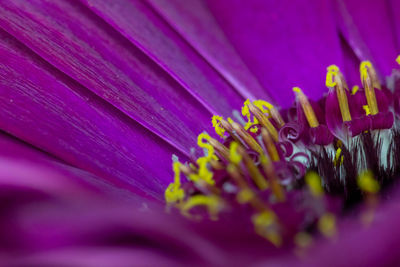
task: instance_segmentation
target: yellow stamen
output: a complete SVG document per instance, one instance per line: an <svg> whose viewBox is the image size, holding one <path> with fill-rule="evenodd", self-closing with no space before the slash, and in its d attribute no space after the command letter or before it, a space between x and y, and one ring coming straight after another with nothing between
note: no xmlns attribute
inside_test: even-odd
<svg viewBox="0 0 400 267"><path fill-rule="evenodd" d="M261 110L262 113L268 118L272 118L275 120L279 127L282 127L285 123L278 110L270 103L266 101L262 100L254 100L252 104Z"/></svg>
<svg viewBox="0 0 400 267"><path fill-rule="evenodd" d="M400 55L396 58L396 62L400 65Z"/></svg>
<svg viewBox="0 0 400 267"><path fill-rule="evenodd" d="M188 176L189 179L195 182L200 182L198 181L202 180L211 185L215 185L215 181L213 179L213 174L208 168L208 163L209 163L213 160L219 159L214 154L215 151L213 146L209 143L211 139L209 135L205 133L201 133L198 137L198 146L207 150L206 154L208 154L203 157L198 158L196 162L197 163L199 167L198 169L198 173L193 173Z"/></svg>
<svg viewBox="0 0 400 267"><path fill-rule="evenodd" d="M238 193L236 197L238 202L242 204L248 203L254 198L254 194L253 191L248 188L244 188L246 189L243 189Z"/></svg>
<svg viewBox="0 0 400 267"><path fill-rule="evenodd" d="M366 171L362 173L361 173L357 181L358 185L362 191L373 194L375 194L380 191L380 186L378 182L374 177L372 172L370 171Z"/></svg>
<svg viewBox="0 0 400 267"><path fill-rule="evenodd" d="M177 161L178 162L173 162L174 179L174 183L170 183L165 192L165 198L167 203L174 203L183 200L184 196L184 192L182 188L180 188L181 184L180 179L181 170L180 168L182 164L181 163Z"/></svg>
<svg viewBox="0 0 400 267"><path fill-rule="evenodd" d="M241 125L235 122L233 122L231 123L232 127L236 132L249 147L255 151L261 154L263 151L261 147L253 137L247 132L243 129Z"/></svg>
<svg viewBox="0 0 400 267"><path fill-rule="evenodd" d="M210 159L214 158L215 159L214 151L214 147L208 142L211 138L208 134L204 133L200 133L198 137L197 143L200 148L205 148L207 151L208 152L206 156L205 157L210 160ZM206 142L204 141L205 139L206 141Z"/></svg>
<svg viewBox="0 0 400 267"><path fill-rule="evenodd" d="M371 77L368 72L368 69L365 67L361 69L361 72L362 82L365 89L365 94L370 112L371 115L375 115L378 114L378 106L375 93L375 90L372 85Z"/></svg>
<svg viewBox="0 0 400 267"><path fill-rule="evenodd" d="M352 93L351 91L352 95L354 95L358 92L359 88L359 86L355 85L352 87Z"/></svg>
<svg viewBox="0 0 400 267"><path fill-rule="evenodd" d="M344 159L342 155L341 156L342 149L340 148L339 147L336 151L334 160L334 164L335 166L340 165L342 164Z"/></svg>
<svg viewBox="0 0 400 267"><path fill-rule="evenodd" d="M369 116L367 115L371 115L371 113L368 105L364 105L362 106L364 110L366 115Z"/></svg>
<svg viewBox="0 0 400 267"><path fill-rule="evenodd" d="M188 199L183 205L181 209L182 214L186 216L191 217L190 212L189 214L190 209L191 209L198 206L206 206L209 213L210 217L212 220L216 220L217 218L218 213L220 209L220 199L216 196L212 195L208 196L202 195L195 195Z"/></svg>
<svg viewBox="0 0 400 267"><path fill-rule="evenodd" d="M329 238L333 237L336 233L336 218L334 214L330 213L326 213L322 216L321 216L318 222L318 228L320 232L324 235Z"/></svg>
<svg viewBox="0 0 400 267"><path fill-rule="evenodd" d="M260 213L256 214L252 217L252 221L255 227L255 231L262 236L278 247L282 244L282 238L280 234L278 232L276 228L277 220L276 216L272 211L268 210L267 210Z"/></svg>
<svg viewBox="0 0 400 267"><path fill-rule="evenodd" d="M370 61L363 61L362 63L361 61L360 67L361 81L363 78L363 71L366 70L370 76L371 77L371 81L374 88L381 90L381 86L375 69Z"/></svg>
<svg viewBox="0 0 400 267"><path fill-rule="evenodd" d="M312 241L312 236L309 234L305 232L299 232L299 233L295 235L294 240L296 245L301 248L305 248L311 245Z"/></svg>
<svg viewBox="0 0 400 267"><path fill-rule="evenodd" d="M335 65L331 65L327 68L326 85L328 87L332 87L336 86L336 82L335 81L334 76L338 74L339 70L339 68Z"/></svg>
<svg viewBox="0 0 400 267"><path fill-rule="evenodd" d="M238 143L233 141L230 145L230 151L229 149L230 154L229 158L231 162L235 164L239 164L241 162L242 158L242 157L238 152Z"/></svg>
<svg viewBox="0 0 400 267"><path fill-rule="evenodd" d="M252 119L252 114L250 112L248 105L251 103L249 99L247 99L244 103L241 111L242 115L246 117L248 121L244 127L245 130L247 130L253 125L258 124L258 122L257 118L253 117Z"/></svg>
<svg viewBox="0 0 400 267"><path fill-rule="evenodd" d="M265 190L268 188L268 184L264 177L261 173L258 168L254 163L253 159L248 155L244 148L239 146L237 149L237 151L243 158L246 167L250 176L254 182L260 190Z"/></svg>
<svg viewBox="0 0 400 267"><path fill-rule="evenodd" d="M229 158L230 153L227 147L225 146L217 140L213 138L211 138L210 137L209 142L215 149L223 159L228 160Z"/></svg>
<svg viewBox="0 0 400 267"><path fill-rule="evenodd" d="M223 137L226 130L222 127L221 120L224 119L220 116L214 115L212 118L212 124L215 129L215 132L221 137Z"/></svg>
<svg viewBox="0 0 400 267"><path fill-rule="evenodd" d="M277 141L279 140L278 132L274 126L269 120L262 112L259 108L254 105L250 103L249 102L248 106L250 110L254 115L259 123L268 130L274 140Z"/></svg>
<svg viewBox="0 0 400 267"><path fill-rule="evenodd" d="M351 117L346 93L347 87L346 83L337 66L333 65L335 67L328 67L327 80L326 85L330 88L335 88L340 110L341 111L342 119L345 122L351 121Z"/></svg>
<svg viewBox="0 0 400 267"><path fill-rule="evenodd" d="M271 158L271 160L275 162L280 161L279 153L278 152L274 142L273 141L268 131L264 128L261 129L261 134L265 147L266 148L268 153Z"/></svg>
<svg viewBox="0 0 400 267"><path fill-rule="evenodd" d="M299 87L294 87L293 90L297 95L299 101L301 105L309 125L312 128L318 127L319 125L319 123L312 107L307 98Z"/></svg>
<svg viewBox="0 0 400 267"><path fill-rule="evenodd" d="M313 171L309 171L305 176L305 180L308 185L310 191L312 195L316 197L320 197L323 196L324 193L323 188L321 184L321 180L319 175L315 172Z"/></svg>

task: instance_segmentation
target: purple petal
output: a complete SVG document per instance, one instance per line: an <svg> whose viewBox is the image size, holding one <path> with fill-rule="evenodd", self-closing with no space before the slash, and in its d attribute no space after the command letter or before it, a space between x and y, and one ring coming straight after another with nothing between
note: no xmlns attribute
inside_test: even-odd
<svg viewBox="0 0 400 267"><path fill-rule="evenodd" d="M400 10L400 2L397 0L388 0L389 4L390 11L389 15L395 32L396 42L397 40L396 44L397 52L400 53L400 20L398 16L398 10Z"/></svg>
<svg viewBox="0 0 400 267"><path fill-rule="evenodd" d="M377 69L379 75L383 82L385 77L391 74L392 69L396 67L395 59L399 51L396 44L394 28L391 19L391 14L390 7L386 1L378 0L361 1L359 0L350 0L346 1L335 1L337 4L339 26L342 33L354 51L361 60L371 60Z"/></svg>
<svg viewBox="0 0 400 267"><path fill-rule="evenodd" d="M350 46L347 41L342 38L340 38L341 46L343 54L344 64L343 62L344 68L344 70L342 70L344 74L347 83L350 89L355 85L360 85L361 83L360 78L359 67L361 62Z"/></svg>
<svg viewBox="0 0 400 267"><path fill-rule="evenodd" d="M104 19L170 74L178 83L192 94L197 99L213 113L229 115L232 109L240 107L243 102L243 98L191 47L167 24L142 1L130 1L126 0L108 1L100 1L102 0L90 1L85 0L85 3L89 8Z"/></svg>
<svg viewBox="0 0 400 267"><path fill-rule="evenodd" d="M5 1L0 7L0 26L53 65L90 90L182 151L187 151L194 143L198 134L205 129L210 131L210 113L183 88L155 63L106 23L81 4L76 2L31 0L33 1ZM229 107L226 112L231 113Z"/></svg>
<svg viewBox="0 0 400 267"><path fill-rule="evenodd" d="M99 176L131 191L144 195L161 198L164 187L170 179L171 171L171 154L178 152L159 138L66 76L44 61L4 32L0 32L0 128L27 142L60 158L69 163L94 173Z"/></svg>
<svg viewBox="0 0 400 267"><path fill-rule="evenodd" d="M324 78L327 66L333 64L342 66L342 57L339 40L335 27L331 10L330 1L325 0L297 1L290 0L279 1L252 0L248 1L232 0L214 1L210 0L208 3L215 17L243 60L277 102L286 107L290 105L294 98L292 91L292 86L298 86L302 88L306 95L314 99L320 98L325 90Z"/></svg>
<svg viewBox="0 0 400 267"><path fill-rule="evenodd" d="M399 196L397 191L397 196L393 197L390 202L383 205L374 215L374 220L371 225L363 227L358 220L352 220L344 224L339 234L339 238L333 242L326 243L321 240L312 249L312 254L310 254L306 262L304 262L305 266L394 266L398 264L400 255L396 252L400 249L400 242L398 228L400 221L400 211L398 203Z"/></svg>
<svg viewBox="0 0 400 267"><path fill-rule="evenodd" d="M257 79L250 71L225 36L207 6L203 1L195 0L147 0L153 7L188 43L240 93L244 98L272 100L270 95L260 84Z"/></svg>

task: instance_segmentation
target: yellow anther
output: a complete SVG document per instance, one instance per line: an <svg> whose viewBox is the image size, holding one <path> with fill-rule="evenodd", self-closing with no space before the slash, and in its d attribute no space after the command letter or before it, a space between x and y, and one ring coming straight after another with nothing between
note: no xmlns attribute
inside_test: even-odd
<svg viewBox="0 0 400 267"><path fill-rule="evenodd" d="M299 233L295 235L294 240L296 245L301 248L305 248L312 244L312 236L309 234L305 232L299 232Z"/></svg>
<svg viewBox="0 0 400 267"><path fill-rule="evenodd" d="M339 68L335 65L331 65L327 68L326 85L328 87L333 87L337 84L334 78L339 72Z"/></svg>
<svg viewBox="0 0 400 267"><path fill-rule="evenodd" d="M253 133L257 133L259 128L257 126L253 126L255 127L250 128L250 131Z"/></svg>
<svg viewBox="0 0 400 267"><path fill-rule="evenodd" d="M330 88L335 88L336 94L339 104L340 112L341 110L342 119L344 122L351 121L351 116L349 108L348 101L346 93L347 87L346 83L344 80L343 76L342 76L338 67L334 65L330 65L328 69L326 80L326 86Z"/></svg>
<svg viewBox="0 0 400 267"><path fill-rule="evenodd" d="M249 99L247 99L244 103L241 111L242 115L246 117L247 118L247 122L245 126L244 127L245 130L247 130L253 125L258 124L258 120L253 115L253 118L248 106L251 103Z"/></svg>
<svg viewBox="0 0 400 267"><path fill-rule="evenodd" d="M305 176L305 180L308 185L310 191L313 196L317 197L321 197L324 193L323 188L321 184L321 180L319 175L315 172L313 171L309 171Z"/></svg>
<svg viewBox="0 0 400 267"><path fill-rule="evenodd" d="M248 106L250 111L254 114L255 118L262 126L266 128L274 140L278 142L279 138L278 132L275 127L270 121L267 116L265 116L260 109L251 103Z"/></svg>
<svg viewBox="0 0 400 267"><path fill-rule="evenodd" d="M206 206L209 213L211 219L217 219L217 216L220 209L220 199L216 196L212 195L208 196L204 195L195 195L188 199L183 205L181 209L182 214L183 214L190 217L189 211L193 208L199 206Z"/></svg>
<svg viewBox="0 0 400 267"><path fill-rule="evenodd" d="M372 172L370 171L366 171L362 173L361 173L358 178L357 181L358 185L362 191L373 194L379 192L380 188L380 186L378 182L374 177Z"/></svg>
<svg viewBox="0 0 400 267"><path fill-rule="evenodd" d="M359 86L355 85L352 87L352 93L351 91L352 95L354 95L358 92L359 88Z"/></svg>
<svg viewBox="0 0 400 267"><path fill-rule="evenodd" d="M381 90L381 86L376 72L371 62L369 61L363 61L362 63L361 61L360 68L361 80L363 80L363 72L366 71L371 77L371 82L374 88Z"/></svg>
<svg viewBox="0 0 400 267"><path fill-rule="evenodd" d="M174 177L174 184L178 185L178 187L181 183L180 180L180 176L181 172L180 168L182 164L178 161L174 161L172 167L173 165Z"/></svg>
<svg viewBox="0 0 400 267"><path fill-rule="evenodd" d="M277 218L275 214L271 211L268 210L254 215L253 214L252 221L255 227L255 231L276 246L280 246L282 243L282 238L278 231L277 226Z"/></svg>
<svg viewBox="0 0 400 267"><path fill-rule="evenodd" d="M170 183L165 192L165 199L167 203L175 203L183 200L184 196L184 190L174 183Z"/></svg>
<svg viewBox="0 0 400 267"><path fill-rule="evenodd" d="M199 171L197 175L191 175L188 177L196 177L192 180L197 181L200 179L205 181L206 182L211 185L215 185L215 181L213 179L213 173L208 169L207 165L209 162L209 160L208 159L204 157L199 157L196 162L199 166Z"/></svg>
<svg viewBox="0 0 400 267"><path fill-rule="evenodd" d="M396 62L400 65L400 55L396 58Z"/></svg>
<svg viewBox="0 0 400 267"><path fill-rule="evenodd" d="M343 163L343 156L341 155L342 149L340 148L339 147L336 151L334 160L334 164L335 166L340 165Z"/></svg>
<svg viewBox="0 0 400 267"><path fill-rule="evenodd" d="M319 123L312 107L307 98L300 88L298 87L294 87L293 90L297 95L299 101L301 105L307 120L310 127L314 128L319 126Z"/></svg>
<svg viewBox="0 0 400 267"><path fill-rule="evenodd" d="M174 182L169 184L165 192L165 199L167 203L174 203L180 201L184 198L184 193L183 189L180 188L181 183L180 178L181 171L180 168L182 164L180 162L176 161L177 162L173 162L174 180Z"/></svg>
<svg viewBox="0 0 400 267"><path fill-rule="evenodd" d="M254 100L253 103L253 105L260 109L263 114L264 115L268 118L273 118L280 128L281 127L285 124L285 123L278 110L270 103L266 101L262 100Z"/></svg>
<svg viewBox="0 0 400 267"><path fill-rule="evenodd" d="M325 236L329 238L334 236L336 233L336 218L334 214L330 213L326 213L322 216L321 216L318 222L318 228L321 233Z"/></svg>
<svg viewBox="0 0 400 267"><path fill-rule="evenodd" d="M198 137L197 143L200 148L204 148L206 149L208 153L207 152L206 158L210 160L213 158L215 158L214 153L214 147L210 144L207 142L209 141L211 137L208 134L204 133L200 133ZM206 142L204 141L205 139L206 141Z"/></svg>
<svg viewBox="0 0 400 267"><path fill-rule="evenodd" d="M253 101L253 105L254 105L260 109L264 115L271 119L272 115L270 112L275 107L272 104L266 101L262 100L255 100Z"/></svg>
<svg viewBox="0 0 400 267"><path fill-rule="evenodd" d="M368 105L364 105L362 106L364 110L366 115L369 116L367 115L371 115L371 113Z"/></svg>
<svg viewBox="0 0 400 267"><path fill-rule="evenodd" d="M214 115L212 118L212 124L215 129L215 132L221 137L223 137L226 130L222 127L221 122L222 119L224 119L220 116Z"/></svg>
<svg viewBox="0 0 400 267"><path fill-rule="evenodd" d="M239 164L241 162L242 158L242 156L237 152L239 144L237 142L233 141L230 145L230 156L229 158L231 162L235 164Z"/></svg>
<svg viewBox="0 0 400 267"><path fill-rule="evenodd" d="M336 65L331 65L327 67L328 72L329 71L338 73L339 71L339 67Z"/></svg>
<svg viewBox="0 0 400 267"><path fill-rule="evenodd" d="M369 109L369 112L371 115L375 115L379 113L377 101L375 93L375 88L377 89L381 89L381 87L375 71L370 61L363 61L360 66L361 81L365 89L365 94L367 101Z"/></svg>
<svg viewBox="0 0 400 267"><path fill-rule="evenodd" d="M238 202L242 204L248 203L254 198L254 194L253 191L248 188L244 188L246 189L243 189L238 193L236 197Z"/></svg>

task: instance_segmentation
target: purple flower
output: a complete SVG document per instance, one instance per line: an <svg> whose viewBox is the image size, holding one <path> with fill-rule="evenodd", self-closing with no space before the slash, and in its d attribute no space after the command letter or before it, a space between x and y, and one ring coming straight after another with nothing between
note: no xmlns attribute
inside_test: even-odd
<svg viewBox="0 0 400 267"><path fill-rule="evenodd" d="M400 24L396 12L400 7L396 0L346 1L327 0L283 1L118 0L60 1L29 0L25 1L1 1L0 18L0 148L1 248L0 261L6 265L140 266L181 265L296 265L387 265L396 263L398 213L396 177L400 174L398 117L400 113L400 81L396 62L400 41Z"/></svg>

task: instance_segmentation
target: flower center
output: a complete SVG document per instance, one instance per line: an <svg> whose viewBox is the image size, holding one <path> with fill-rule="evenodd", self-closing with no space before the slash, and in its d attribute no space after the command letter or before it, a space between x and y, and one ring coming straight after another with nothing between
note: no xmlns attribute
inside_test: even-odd
<svg viewBox="0 0 400 267"><path fill-rule="evenodd" d="M220 141L206 133L201 133L198 138L198 146L204 150L204 156L182 164L175 157L173 162L174 180L164 193L168 208L176 207L183 215L193 219L225 220L229 223L239 218L251 225L255 232L277 246L289 244L305 247L311 244L314 234L332 238L337 234L337 219L357 203L364 203L359 219L364 224L369 224L381 193L400 175L400 131L396 128L400 99L400 88L388 88L380 84L375 70L369 61L361 62L360 71L362 87L355 86L351 93L338 66L332 65L327 68L326 85L329 89L327 95L317 102L308 99L299 87L293 88L296 98L295 104L287 110L282 110L263 100L245 101L241 112L246 121L242 125L231 119L213 115L212 122ZM183 175L187 180L182 182Z"/></svg>

